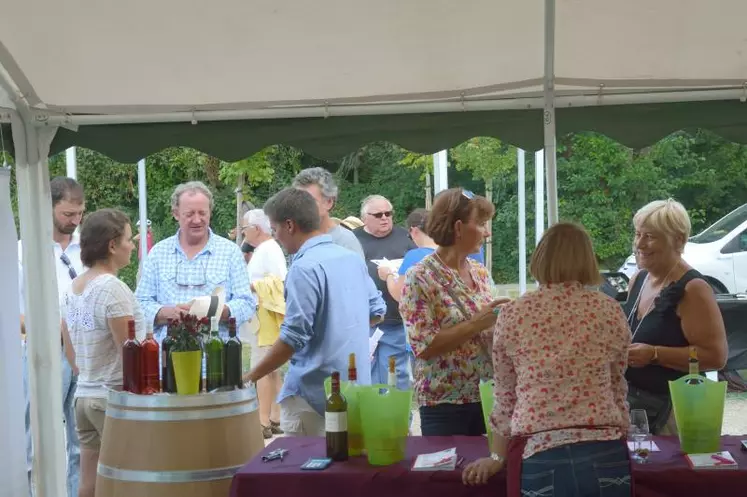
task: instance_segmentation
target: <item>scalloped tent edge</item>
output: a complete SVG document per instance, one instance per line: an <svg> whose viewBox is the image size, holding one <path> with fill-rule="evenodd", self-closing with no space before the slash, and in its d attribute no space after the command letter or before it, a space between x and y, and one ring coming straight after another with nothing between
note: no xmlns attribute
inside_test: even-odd
<svg viewBox="0 0 747 497"><path fill-rule="evenodd" d="M543 149L541 110L531 109L440 113L261 120L220 121L192 123L163 123L88 125L79 127L77 132L60 127L50 147L50 154L58 153L73 145L95 150L119 162L131 163L172 146L187 146L229 162L241 160L271 145L282 144L296 147L320 159L337 160L373 142L385 141L394 143L412 152L429 154L455 146L475 136L491 136L528 151ZM676 131L700 128L709 130L730 141L747 144L747 105L738 100L689 102L564 108L556 108L557 136L574 132L595 131L634 149L647 147ZM5 150L13 154L12 133L9 125L4 125Z"/></svg>

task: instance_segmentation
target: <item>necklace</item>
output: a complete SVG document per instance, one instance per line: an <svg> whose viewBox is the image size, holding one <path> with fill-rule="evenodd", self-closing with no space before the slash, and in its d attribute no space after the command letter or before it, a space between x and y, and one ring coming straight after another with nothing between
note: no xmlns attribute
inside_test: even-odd
<svg viewBox="0 0 747 497"><path fill-rule="evenodd" d="M632 335L632 339L634 338L639 330L642 323L645 319L648 316L655 306L656 300L663 289L665 288L666 284L674 270L680 265L680 260L674 264L665 277L659 289L649 305L633 331ZM633 321L633 317L637 315L638 310L642 294L650 275L651 274L647 272L646 276L639 292L636 298L636 300L632 309L628 316L628 322L630 326Z"/></svg>

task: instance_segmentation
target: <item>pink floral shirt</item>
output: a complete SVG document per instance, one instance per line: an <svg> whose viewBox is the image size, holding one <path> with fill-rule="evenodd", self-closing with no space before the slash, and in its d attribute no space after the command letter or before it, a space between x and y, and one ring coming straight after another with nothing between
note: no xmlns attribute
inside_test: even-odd
<svg viewBox="0 0 747 497"><path fill-rule="evenodd" d="M497 319L493 342L493 361L495 368L495 403L491 418L492 429L503 437L530 435L524 454L524 459L544 450L576 442L618 439L627 433L629 418L626 402L627 384L624 375L627 363L627 353L631 338L624 314L619 303L598 291L585 289L579 282L544 286L505 306Z"/></svg>
<svg viewBox="0 0 747 497"><path fill-rule="evenodd" d="M480 402L479 384L481 379L492 378L492 367L490 353L491 329L475 336L451 352L426 360L418 358L441 329L451 327L470 318L493 300L492 287L487 270L484 266L468 258L471 274L476 287L471 289L456 272L445 266L433 255L429 255L407 272L399 307L412 348L416 358L414 372L414 386L419 406L431 406L443 403L459 404ZM465 316L450 294L447 287L469 315Z"/></svg>

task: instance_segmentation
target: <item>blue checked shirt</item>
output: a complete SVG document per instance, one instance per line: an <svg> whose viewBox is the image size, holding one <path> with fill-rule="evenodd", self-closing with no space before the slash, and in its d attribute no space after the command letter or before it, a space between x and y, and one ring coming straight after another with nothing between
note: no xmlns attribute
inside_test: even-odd
<svg viewBox="0 0 747 497"><path fill-rule="evenodd" d="M193 298L209 295L219 286L224 288L226 296L226 304L236 321L237 328L252 317L256 311L256 303L251 294L249 280L245 262L240 250L233 242L214 234L211 229L207 245L190 261L180 246L178 239L179 233L156 244L146 258L135 294L142 308L147 323L155 323L156 315L162 307L189 303ZM154 336L159 343L165 335L165 325L154 327ZM227 337L227 327L225 323L220 323L220 336Z"/></svg>

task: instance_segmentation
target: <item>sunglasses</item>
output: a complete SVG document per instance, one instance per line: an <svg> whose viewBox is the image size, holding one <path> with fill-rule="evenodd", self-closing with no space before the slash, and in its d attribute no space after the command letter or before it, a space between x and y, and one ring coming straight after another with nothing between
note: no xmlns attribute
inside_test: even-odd
<svg viewBox="0 0 747 497"><path fill-rule="evenodd" d="M383 217L389 218L393 216L393 211L389 210L391 211L386 211L374 213L370 213L368 214L378 219L380 219Z"/></svg>
<svg viewBox="0 0 747 497"><path fill-rule="evenodd" d="M70 279L73 280L77 277L77 273L75 269L74 269L70 260L66 254L62 253L60 256L60 259L67 268Z"/></svg>
<svg viewBox="0 0 747 497"><path fill-rule="evenodd" d="M469 200L470 200L474 199L475 195L472 191L464 189L462 189L462 195Z"/></svg>

